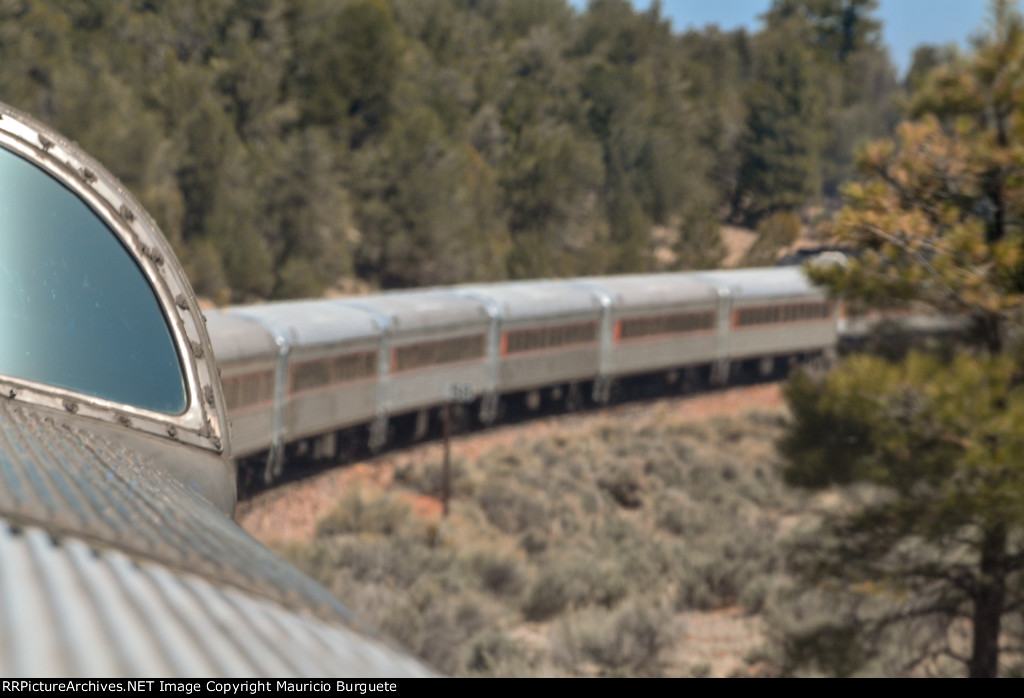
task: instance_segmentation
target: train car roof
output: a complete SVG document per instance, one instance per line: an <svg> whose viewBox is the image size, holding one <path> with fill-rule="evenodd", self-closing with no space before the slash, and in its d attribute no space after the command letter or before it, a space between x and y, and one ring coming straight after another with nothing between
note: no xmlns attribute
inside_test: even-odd
<svg viewBox="0 0 1024 698"><path fill-rule="evenodd" d="M607 294L616 308L675 306L684 303L714 302L717 298L717 294L713 286L704 281L677 274L664 274L662 275L633 275L598 277L575 279L573 283L584 287L599 289Z"/></svg>
<svg viewBox="0 0 1024 698"><path fill-rule="evenodd" d="M729 290L733 298L751 298L785 296L823 296L824 292L814 286L807 277L802 267L792 266L790 267L759 268L695 272L687 273L686 276L705 281Z"/></svg>
<svg viewBox="0 0 1024 698"><path fill-rule="evenodd" d="M542 319L575 314L598 313L600 309L600 303L589 289L549 280L483 284L459 286L452 289L454 294L480 299L497 305L500 316L506 320L533 319Z"/></svg>
<svg viewBox="0 0 1024 698"><path fill-rule="evenodd" d="M481 301L456 295L447 290L404 291L340 300L339 305L360 310L374 315L390 325L393 332L412 332L420 330L437 331L462 325L490 322L487 312Z"/></svg>
<svg viewBox="0 0 1024 698"><path fill-rule="evenodd" d="M247 359L276 356L279 350L271 334L253 319L235 315L223 310L206 311L207 327L218 362L229 362Z"/></svg>
<svg viewBox="0 0 1024 698"><path fill-rule="evenodd" d="M378 322L366 312L343 304L315 300L278 302L232 309L232 314L250 319L273 331L286 333L290 342L302 346L332 344L378 337L381 331Z"/></svg>
<svg viewBox="0 0 1024 698"><path fill-rule="evenodd" d="M113 550L91 550L87 542L68 536L54 543L43 529L0 521L0 545L12 552L0 584L0 595L23 609L10 621L8 630L25 648L45 648L50 651L0 652L0 673L5 677L45 676L50 677L179 677L193 680L202 677L428 677L431 670L378 638L357 632L345 625L299 615L283 605L149 560L132 560ZM57 624L38 622L37 611L62 620Z"/></svg>
<svg viewBox="0 0 1024 698"><path fill-rule="evenodd" d="M404 676L429 674L429 670L379 637L325 590L255 540L184 483L178 482L120 443L117 436L57 422L61 414L42 408L27 409L7 401L0 403L0 468L6 483L0 490L0 594L6 610L0 632L18 642L0 643L0 675L127 676L349 675Z"/></svg>

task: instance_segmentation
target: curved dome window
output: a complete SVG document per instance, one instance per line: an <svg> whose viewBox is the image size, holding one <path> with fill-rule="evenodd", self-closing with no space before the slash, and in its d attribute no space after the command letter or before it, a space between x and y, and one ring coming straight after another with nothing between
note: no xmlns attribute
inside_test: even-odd
<svg viewBox="0 0 1024 698"><path fill-rule="evenodd" d="M169 414L180 414L187 408L187 394L181 365L170 330L154 291L139 266L117 236L85 202L47 173L20 157L0 147L0 375L29 380L128 405Z"/></svg>

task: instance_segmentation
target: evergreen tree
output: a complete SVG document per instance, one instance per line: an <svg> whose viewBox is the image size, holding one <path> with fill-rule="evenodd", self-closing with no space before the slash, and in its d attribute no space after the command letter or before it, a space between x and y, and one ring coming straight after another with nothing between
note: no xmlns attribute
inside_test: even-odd
<svg viewBox="0 0 1024 698"><path fill-rule="evenodd" d="M766 26L755 42L755 74L747 93L748 134L741 144L747 176L741 180L737 201L741 213L754 222L773 211L792 210L821 195L832 198L851 173L856 149L866 141L889 134L897 119L897 84L893 68L881 41L881 24L873 15L877 6L876 0L776 0L765 17ZM772 173L773 164L783 169Z"/></svg>
<svg viewBox="0 0 1024 698"><path fill-rule="evenodd" d="M934 668L945 658L961 658L970 676L993 676L1009 667L1000 660L1008 620L1019 622L1024 578L1024 469L1020 461L1024 406L1018 391L1024 376L1020 359L1021 251L1024 204L1024 95L1018 87L1024 79L1024 20L1005 2L993 3L993 26L971 55L933 71L911 105L915 120L902 124L895 139L872 145L860 162L866 180L847 188L847 204L834 222L837 237L865 251L847 266L812 270L814 276L848 297L874 306L914 302L971 321L967 348L953 356L912 355L892 365L878 359L855 359L828 376L797 378L787 390L795 421L782 447L792 461L788 476L797 484L819 488L831 484L868 486L874 495L827 519L828 543L802 550L810 579L832 580L846 611L822 626L804 628L787 639L791 661L851 673L881 655L877 643L901 630L907 667ZM967 652L961 652L956 633L964 620L971 631Z"/></svg>
<svg viewBox="0 0 1024 698"><path fill-rule="evenodd" d="M612 272L712 266L724 257L717 224L735 201L754 219L770 210L796 208L842 173L859 136L876 127L884 64L877 61L876 30L868 0L778 0L779 17L757 36L711 30L674 36L657 3L640 12L629 0L594 0L581 12L566 0L180 0L172 3L17 0L0 4L0 53L6 69L0 79L4 101L33 113L80 142L110 167L154 214L201 293L225 301L320 292L348 273L389 285ZM783 70L760 72L761 49L783 57ZM825 105L827 138L811 125L817 103ZM676 253L655 259L653 232ZM823 74L829 84L813 88Z"/></svg>
<svg viewBox="0 0 1024 698"><path fill-rule="evenodd" d="M824 101L820 83L816 80L812 54L800 39L798 24L790 24L759 36L755 42L755 73L746 93L746 131L740 140L741 164L735 207L753 221L777 211L792 211L805 204L820 192L820 158L822 143Z"/></svg>

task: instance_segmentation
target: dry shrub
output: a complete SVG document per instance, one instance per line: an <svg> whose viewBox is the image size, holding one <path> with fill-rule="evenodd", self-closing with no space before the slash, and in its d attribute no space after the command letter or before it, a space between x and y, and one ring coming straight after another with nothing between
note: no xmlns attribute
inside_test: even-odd
<svg viewBox="0 0 1024 698"><path fill-rule="evenodd" d="M599 486L608 493L617 504L626 509L636 509L641 507L644 502L643 494L646 487L641 467L632 458L624 461L614 461L606 464L598 481Z"/></svg>
<svg viewBox="0 0 1024 698"><path fill-rule="evenodd" d="M574 558L570 571L574 576L574 582L571 586L573 603L577 606L594 605L611 608L627 597L630 591L630 580L618 561L614 559L581 558Z"/></svg>
<svg viewBox="0 0 1024 698"><path fill-rule="evenodd" d="M397 469L395 473L395 481L416 492L433 497L440 498L443 494L444 471L443 462L439 461L434 461L422 466L407 464ZM450 480L452 493L463 496L472 496L475 491L476 484L473 479L471 469L462 457L454 457L450 463Z"/></svg>
<svg viewBox="0 0 1024 698"><path fill-rule="evenodd" d="M355 533L374 533L389 535L396 533L408 520L410 513L408 505L398 497L383 493L368 493L358 485L346 491L332 511L318 522L316 532L317 537Z"/></svg>
<svg viewBox="0 0 1024 698"><path fill-rule="evenodd" d="M531 556L539 555L549 549L549 537L547 533L534 527L524 532L519 539L519 547Z"/></svg>
<svg viewBox="0 0 1024 698"><path fill-rule="evenodd" d="M747 610L756 610L762 606L772 585L763 579L775 574L779 566L779 556L769 535L763 535L753 527L709 533L697 544L687 547L677 581L675 605L677 610L710 610L744 603Z"/></svg>
<svg viewBox="0 0 1024 698"><path fill-rule="evenodd" d="M482 588L498 596L516 596L522 592L525 587L526 582L521 563L513 558L490 553L480 553L473 558L472 565L480 578Z"/></svg>
<svg viewBox="0 0 1024 698"><path fill-rule="evenodd" d="M530 528L546 529L548 509L543 493L536 493L507 477L489 479L483 484L477 497L478 502L489 522L504 533L518 534Z"/></svg>
<svg viewBox="0 0 1024 698"><path fill-rule="evenodd" d="M613 607L628 595L631 587L629 578L619 561L612 557L605 557L583 552L578 552L547 561L527 593L522 609L524 617L532 621L547 620L568 608L579 608L590 606Z"/></svg>
<svg viewBox="0 0 1024 698"><path fill-rule="evenodd" d="M614 611L589 610L558 622L554 632L560 658L578 671L582 663L593 663L601 675L626 676L662 676L665 666L665 654L676 642L679 635L678 625L667 608L654 602L637 601L629 603Z"/></svg>
<svg viewBox="0 0 1024 698"><path fill-rule="evenodd" d="M394 549L387 541L354 537L346 537L322 543L318 546L321 558L333 566L335 575L342 573L356 581L370 583L385 583L397 588L406 588L415 582L419 575L420 556L404 554Z"/></svg>
<svg viewBox="0 0 1024 698"><path fill-rule="evenodd" d="M517 641L501 630L492 629L483 632L473 641L469 649L467 668L474 676L501 677L526 677L532 675L534 666L538 659L535 652L531 652L522 642Z"/></svg>
<svg viewBox="0 0 1024 698"><path fill-rule="evenodd" d="M530 621L542 621L547 620L560 613L569 605L571 599L570 592L570 579L565 569L556 565L547 567L541 571L539 576L531 586L522 608L523 616Z"/></svg>
<svg viewBox="0 0 1024 698"><path fill-rule="evenodd" d="M435 582L425 581L416 585L408 594L396 596L395 603L380 623L381 630L397 640L436 669L447 674L455 674L464 671L470 658L469 648L473 639L494 625L495 617L487 604L471 595L455 596Z"/></svg>
<svg viewBox="0 0 1024 698"><path fill-rule="evenodd" d="M637 429L612 424L494 450L471 465L456 460L455 491L467 494L453 502L452 516L434 524L429 536L399 498L379 498L368 492L350 492L322 524L317 542L285 552L354 609L442 672L472 676L566 675L631 675L686 674L693 662L666 667L668 647L677 636L674 613L736 604L753 613L776 605L781 564L773 544L780 517L800 511L802 501L780 484L772 442L780 424L777 416L753 415L742 420L710 420L685 424L664 421ZM406 487L432 495L440 492L440 464L407 468L395 476ZM554 630L545 636L534 624L552 622Z"/></svg>
<svg viewBox="0 0 1024 698"><path fill-rule="evenodd" d="M677 536L682 536L695 533L696 528L694 519L699 509L683 491L673 489L663 493L654 500L655 515L655 522L658 528Z"/></svg>

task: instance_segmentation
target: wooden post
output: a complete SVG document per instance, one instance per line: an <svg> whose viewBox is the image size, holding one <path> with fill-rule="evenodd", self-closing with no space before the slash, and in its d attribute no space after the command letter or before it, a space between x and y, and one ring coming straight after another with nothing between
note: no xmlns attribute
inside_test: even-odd
<svg viewBox="0 0 1024 698"><path fill-rule="evenodd" d="M450 441L453 428L453 405L457 401L461 404L470 403L474 398L474 392L470 385L463 383L456 383L446 386L447 399L444 406L443 419L443 430L444 448L442 493L443 517L447 517L449 510L449 502L451 495Z"/></svg>
<svg viewBox="0 0 1024 698"><path fill-rule="evenodd" d="M449 503L451 492L450 449L451 428L452 416L452 400L447 400L444 408L443 425L444 452L443 463L442 490L443 517L447 517L449 512Z"/></svg>

